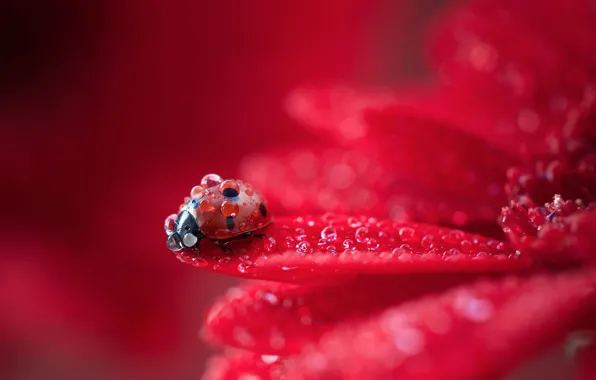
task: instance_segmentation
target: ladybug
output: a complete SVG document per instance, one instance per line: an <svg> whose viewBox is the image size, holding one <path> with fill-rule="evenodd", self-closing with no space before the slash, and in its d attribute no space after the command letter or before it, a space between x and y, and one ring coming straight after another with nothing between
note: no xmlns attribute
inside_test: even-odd
<svg viewBox="0 0 596 380"><path fill-rule="evenodd" d="M167 235L167 247L174 252L185 250L199 251L199 244L203 238L207 238L219 246L226 252L232 251L223 245L232 240L254 236L265 236L255 233L272 222L272 218L268 210L264 199L259 192L253 189L250 185L238 180L231 179L223 180L218 174L208 174L203 177L199 185L192 188L189 197L185 198L185 203L180 206L179 213L168 216L165 221L164 228Z"/></svg>

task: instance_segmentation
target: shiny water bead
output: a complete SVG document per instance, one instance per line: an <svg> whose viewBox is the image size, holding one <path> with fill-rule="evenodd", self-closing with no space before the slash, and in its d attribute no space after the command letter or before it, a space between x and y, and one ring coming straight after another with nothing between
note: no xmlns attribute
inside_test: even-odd
<svg viewBox="0 0 596 380"><path fill-rule="evenodd" d="M216 186L223 182L223 181L222 177L216 174L208 174L203 177L201 181L201 185L206 188L210 188L211 187Z"/></svg>
<svg viewBox="0 0 596 380"><path fill-rule="evenodd" d="M215 211L215 208L212 202L206 199L202 201L201 201L199 205L199 208L200 212L211 212Z"/></svg>
<svg viewBox="0 0 596 380"><path fill-rule="evenodd" d="M359 227L355 232L355 238L357 242L362 243L366 242L368 238L369 231L368 228L364 227Z"/></svg>
<svg viewBox="0 0 596 380"><path fill-rule="evenodd" d="M245 194L249 196L253 196L254 195L254 191L248 184L247 186L244 190Z"/></svg>
<svg viewBox="0 0 596 380"><path fill-rule="evenodd" d="M331 226L326 226L321 232L321 238L328 241L334 241L336 240L338 236L336 228L335 228Z"/></svg>
<svg viewBox="0 0 596 380"><path fill-rule="evenodd" d="M233 180L226 180L221 183L219 187L219 191L225 196L229 198L234 198L238 196L239 194L240 188L237 182Z"/></svg>
<svg viewBox="0 0 596 380"><path fill-rule="evenodd" d="M164 226L165 233L169 235L170 234L175 230L175 225L177 217L177 215L175 214L171 214L165 219Z"/></svg>
<svg viewBox="0 0 596 380"><path fill-rule="evenodd" d="M238 215L239 211L239 207L237 203L233 201L229 200L225 200L221 205L220 209L223 216L228 217L234 217Z"/></svg>
<svg viewBox="0 0 596 380"><path fill-rule="evenodd" d="M198 199L202 198L205 194L205 189L201 186L194 186L191 190L191 198L194 199Z"/></svg>

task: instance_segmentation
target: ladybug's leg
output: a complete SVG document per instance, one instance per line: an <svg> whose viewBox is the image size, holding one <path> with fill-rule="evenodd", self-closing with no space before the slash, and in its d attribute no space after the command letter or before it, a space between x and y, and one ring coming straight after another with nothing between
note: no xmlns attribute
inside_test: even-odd
<svg viewBox="0 0 596 380"><path fill-rule="evenodd" d="M227 254L232 253L232 249L224 245L226 243L219 240L213 240L214 244L216 244L223 252Z"/></svg>

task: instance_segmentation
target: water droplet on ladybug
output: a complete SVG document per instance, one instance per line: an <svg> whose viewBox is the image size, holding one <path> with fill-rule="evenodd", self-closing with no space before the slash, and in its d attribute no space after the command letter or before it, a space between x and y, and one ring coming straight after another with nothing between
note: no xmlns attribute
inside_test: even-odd
<svg viewBox="0 0 596 380"><path fill-rule="evenodd" d="M254 190L250 187L246 187L244 191L246 195L251 196L255 195L254 194Z"/></svg>
<svg viewBox="0 0 596 380"><path fill-rule="evenodd" d="M199 205L199 210L204 213L207 212L211 212L215 211L215 207L214 206L210 201L205 199L206 200L201 201Z"/></svg>
<svg viewBox="0 0 596 380"><path fill-rule="evenodd" d="M245 230L246 232L247 227L246 223L242 222L239 226L240 231L244 232Z"/></svg>
<svg viewBox="0 0 596 380"><path fill-rule="evenodd" d="M239 212L239 207L237 203L228 199L221 204L221 208L220 209L223 216L228 217L235 217Z"/></svg>
<svg viewBox="0 0 596 380"><path fill-rule="evenodd" d="M175 214L171 214L165 219L164 226L165 233L169 235L170 234L175 231L175 225L177 217L177 215Z"/></svg>
<svg viewBox="0 0 596 380"><path fill-rule="evenodd" d="M208 174L203 177L201 181L201 185L205 188L209 188L215 186L216 186L223 182L223 180L221 176L211 173L213 174Z"/></svg>
<svg viewBox="0 0 596 380"><path fill-rule="evenodd" d="M198 199L202 198L205 194L205 189L201 186L194 186L191 190L191 198L194 199Z"/></svg>
<svg viewBox="0 0 596 380"><path fill-rule="evenodd" d="M219 189L221 193L225 196L229 198L234 198L238 196L240 188L237 182L233 180L224 180L220 185Z"/></svg>

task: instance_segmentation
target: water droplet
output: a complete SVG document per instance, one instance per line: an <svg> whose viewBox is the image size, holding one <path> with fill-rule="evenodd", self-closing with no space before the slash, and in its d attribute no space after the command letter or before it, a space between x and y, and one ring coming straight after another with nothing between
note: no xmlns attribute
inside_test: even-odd
<svg viewBox="0 0 596 380"><path fill-rule="evenodd" d="M364 227L359 227L355 232L355 238L357 242L362 243L366 242L368 239L368 232L369 234L368 228Z"/></svg>
<svg viewBox="0 0 596 380"><path fill-rule="evenodd" d="M271 293L264 293L263 295L263 299L269 303L273 305L277 305L279 303L279 299L278 298L275 294Z"/></svg>
<svg viewBox="0 0 596 380"><path fill-rule="evenodd" d="M263 240L263 246L266 252L272 252L276 251L277 247L277 245L276 241L273 237L269 237Z"/></svg>
<svg viewBox="0 0 596 380"><path fill-rule="evenodd" d="M302 241L297 244L296 245L296 252L302 255L308 254L313 252L313 249L310 243L306 241Z"/></svg>
<svg viewBox="0 0 596 380"><path fill-rule="evenodd" d="M190 194L192 199L198 199L202 198L205 194L205 189L201 186L195 186L191 189L191 193Z"/></svg>
<svg viewBox="0 0 596 380"><path fill-rule="evenodd" d="M221 204L221 208L220 209L223 216L228 217L234 217L238 215L239 211L239 207L237 203L228 199Z"/></svg>
<svg viewBox="0 0 596 380"><path fill-rule="evenodd" d="M354 217L349 217L347 220L348 225L353 228L356 228L361 226L362 224L359 220L358 218Z"/></svg>
<svg viewBox="0 0 596 380"><path fill-rule="evenodd" d="M209 200L205 199L199 203L199 210L204 213L207 212L211 212L215 211L215 207L214 206Z"/></svg>
<svg viewBox="0 0 596 380"><path fill-rule="evenodd" d="M352 250L356 248L355 245L354 241L350 239L346 239L343 241L343 245L346 250Z"/></svg>
<svg viewBox="0 0 596 380"><path fill-rule="evenodd" d="M295 231L297 235L305 235L306 233L306 231L302 228L296 228Z"/></svg>
<svg viewBox="0 0 596 380"><path fill-rule="evenodd" d="M408 242L415 241L416 233L416 232L413 228L407 227L403 227L399 230L399 234L401 241L406 242Z"/></svg>
<svg viewBox="0 0 596 380"><path fill-rule="evenodd" d="M330 254L335 255L337 254L336 247L332 245L326 247L326 251Z"/></svg>
<svg viewBox="0 0 596 380"><path fill-rule="evenodd" d="M433 248L434 244L433 245L434 239L435 238L431 235L425 235L421 240L420 244L422 248L427 249Z"/></svg>
<svg viewBox="0 0 596 380"><path fill-rule="evenodd" d="M247 260L248 261L243 261L242 263L238 264L238 271L245 274L254 272L255 270L254 266L252 262Z"/></svg>
<svg viewBox="0 0 596 380"><path fill-rule="evenodd" d="M236 181L232 180L226 180L221 183L219 187L219 191L225 196L231 198L237 197L239 194L240 189L239 186Z"/></svg>
<svg viewBox="0 0 596 380"><path fill-rule="evenodd" d="M206 188L208 188L219 185L224 180L219 175L215 174L211 173L213 174L208 174L203 177L201 181L201 185Z"/></svg>
<svg viewBox="0 0 596 380"><path fill-rule="evenodd" d="M254 190L250 187L247 186L244 191L246 195L251 196L255 195L254 194Z"/></svg>
<svg viewBox="0 0 596 380"><path fill-rule="evenodd" d="M337 240L337 236L338 237L336 228L335 228L331 226L326 226L321 232L321 238L326 240L329 241L333 241Z"/></svg>
<svg viewBox="0 0 596 380"><path fill-rule="evenodd" d="M164 226L165 233L169 235L170 234L175 231L175 224L177 217L177 215L175 214L171 214L165 219Z"/></svg>

